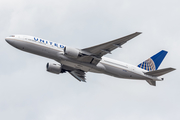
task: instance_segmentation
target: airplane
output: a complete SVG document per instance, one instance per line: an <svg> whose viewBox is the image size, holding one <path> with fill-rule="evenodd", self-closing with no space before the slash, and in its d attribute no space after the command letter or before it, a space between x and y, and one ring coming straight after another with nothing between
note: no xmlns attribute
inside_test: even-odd
<svg viewBox="0 0 180 120"><path fill-rule="evenodd" d="M127 79L142 80L146 80L151 86L156 86L156 81L161 81L165 78L159 77L176 69L171 67L162 69L157 69L160 65L168 51L162 50L148 59L136 66L119 61L113 59L102 57L107 54L111 54L111 50L112 51L117 48L121 48L123 44L142 33L140 32L135 32L135 33L98 45L82 49L79 49L54 42L37 37L26 35L11 35L5 39L9 44L20 50L31 53L52 59L59 63L47 63L46 67L46 71L57 74L68 72L74 77L81 82L86 82L86 76L85 76L87 72L91 72L104 74L112 76L119 78Z"/></svg>

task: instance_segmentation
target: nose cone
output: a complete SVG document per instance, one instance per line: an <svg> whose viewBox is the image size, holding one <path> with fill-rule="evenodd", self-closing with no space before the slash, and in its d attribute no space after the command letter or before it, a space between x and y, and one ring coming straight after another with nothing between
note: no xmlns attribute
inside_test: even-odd
<svg viewBox="0 0 180 120"><path fill-rule="evenodd" d="M7 37L5 38L6 42L7 42L12 45L14 42L14 41L11 37Z"/></svg>

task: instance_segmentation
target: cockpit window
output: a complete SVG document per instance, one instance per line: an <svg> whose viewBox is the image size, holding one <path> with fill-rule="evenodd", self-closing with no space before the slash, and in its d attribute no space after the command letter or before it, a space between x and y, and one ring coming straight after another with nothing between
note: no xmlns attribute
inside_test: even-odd
<svg viewBox="0 0 180 120"><path fill-rule="evenodd" d="M15 35L11 35L8 37L15 37Z"/></svg>

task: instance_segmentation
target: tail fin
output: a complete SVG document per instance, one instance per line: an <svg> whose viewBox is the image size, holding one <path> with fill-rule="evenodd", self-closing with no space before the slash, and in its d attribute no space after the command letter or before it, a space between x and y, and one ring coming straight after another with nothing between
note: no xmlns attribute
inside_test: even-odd
<svg viewBox="0 0 180 120"><path fill-rule="evenodd" d="M163 60L167 53L168 52L163 50L153 56L142 63L139 64L138 67L144 69L148 71L153 71L157 70Z"/></svg>

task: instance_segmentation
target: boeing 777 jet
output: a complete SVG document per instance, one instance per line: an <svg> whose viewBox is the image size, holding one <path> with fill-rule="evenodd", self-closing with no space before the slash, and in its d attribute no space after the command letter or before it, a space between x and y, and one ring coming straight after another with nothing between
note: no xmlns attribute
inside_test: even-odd
<svg viewBox="0 0 180 120"><path fill-rule="evenodd" d="M101 73L120 78L132 79L137 80L145 80L151 85L156 86L156 81L161 81L164 79L161 76L176 69L170 67L163 69L157 69L160 65L168 51L162 50L153 56L136 66L132 65L119 61L104 57L102 57L117 48L121 48L121 46L133 38L142 33L138 32L134 33L118 39L94 46L82 49L79 49L71 47L58 43L47 40L37 37L25 35L12 35L5 38L8 43L18 49L38 55L52 59L58 62L58 64L54 63L47 63L46 67L48 72L58 74L67 72L74 76L77 80L85 82L86 81L85 74L88 72Z"/></svg>

